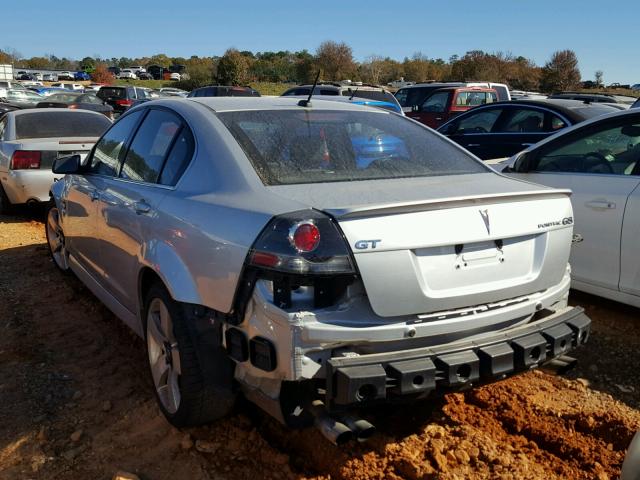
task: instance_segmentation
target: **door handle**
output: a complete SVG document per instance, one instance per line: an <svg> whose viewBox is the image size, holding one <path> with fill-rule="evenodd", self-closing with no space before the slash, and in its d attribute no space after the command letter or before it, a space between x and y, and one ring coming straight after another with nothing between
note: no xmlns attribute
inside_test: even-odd
<svg viewBox="0 0 640 480"><path fill-rule="evenodd" d="M145 200L141 200L139 201L134 203L134 208L136 213L139 214L145 214L151 211L151 206L144 201Z"/></svg>
<svg viewBox="0 0 640 480"><path fill-rule="evenodd" d="M608 201L604 200L600 200L598 201L590 201L585 203L585 206L596 209L615 209L617 205L613 202Z"/></svg>
<svg viewBox="0 0 640 480"><path fill-rule="evenodd" d="M475 144L467 144L467 147L479 147L480 145L481 144L477 144L473 143Z"/></svg>
<svg viewBox="0 0 640 480"><path fill-rule="evenodd" d="M92 202L97 200L100 198L100 194L95 190L91 190L89 196Z"/></svg>
<svg viewBox="0 0 640 480"><path fill-rule="evenodd" d="M532 146L534 144L532 143L522 143L521 146L526 147Z"/></svg>
<svg viewBox="0 0 640 480"><path fill-rule="evenodd" d="M439 121L443 119L442 117L436 117L435 120Z"/></svg>

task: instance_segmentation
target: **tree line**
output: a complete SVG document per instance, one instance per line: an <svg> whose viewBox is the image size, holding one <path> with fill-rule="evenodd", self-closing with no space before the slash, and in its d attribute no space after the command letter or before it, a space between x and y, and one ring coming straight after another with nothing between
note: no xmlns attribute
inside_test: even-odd
<svg viewBox="0 0 640 480"><path fill-rule="evenodd" d="M54 55L24 58L14 49L0 50L0 63L10 63L17 67L67 70L77 70L85 68L104 70L107 65L123 68L134 65L158 65L165 67L174 64L184 65L191 78L183 83L184 88L192 88L214 83L238 85L244 85L254 82L283 82L310 83L319 69L323 81L349 80L381 85L402 78L406 81L422 82L427 81L467 81L478 80L505 83L514 89L550 91L571 89L579 86L581 78L576 54L571 49L554 52L544 66L538 66L530 59L503 52L488 53L481 50L471 50L461 56L455 55L446 60L439 58L431 58L420 52L400 60L374 54L359 62L354 59L351 47L344 42L324 41L313 53L306 50L297 51L255 52L230 48L221 56L170 57L164 54L135 58L123 57L103 58L96 56L79 59L58 58Z"/></svg>

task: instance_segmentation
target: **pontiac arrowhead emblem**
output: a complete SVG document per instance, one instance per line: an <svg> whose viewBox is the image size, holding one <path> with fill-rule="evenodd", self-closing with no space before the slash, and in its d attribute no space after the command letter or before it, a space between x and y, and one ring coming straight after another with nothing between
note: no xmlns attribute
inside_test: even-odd
<svg viewBox="0 0 640 480"><path fill-rule="evenodd" d="M488 208L484 210L479 210L479 212L484 222L486 228L489 235L491 234L490 229L490 221Z"/></svg>

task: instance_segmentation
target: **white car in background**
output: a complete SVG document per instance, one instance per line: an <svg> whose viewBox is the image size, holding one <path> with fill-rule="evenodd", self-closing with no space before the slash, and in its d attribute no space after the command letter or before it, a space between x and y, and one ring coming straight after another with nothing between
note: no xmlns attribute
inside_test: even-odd
<svg viewBox="0 0 640 480"><path fill-rule="evenodd" d="M569 188L573 191L572 200L575 222L572 252L570 262L572 269L572 288L635 306L640 308L640 177L640 111L633 109L599 117L565 130L519 153L504 163L494 166L497 170L517 178L553 187Z"/></svg>
<svg viewBox="0 0 640 480"><path fill-rule="evenodd" d="M53 174L51 168L53 163L57 158L69 155L78 154L82 157L86 156L97 140L111 125L111 121L104 115L92 111L48 108L11 111L0 117L0 213L6 213L16 204L32 204L49 201L49 193L52 183L63 176Z"/></svg>
<svg viewBox="0 0 640 480"><path fill-rule="evenodd" d="M122 69L118 76L119 79L136 79L137 77L135 73L132 70L128 69Z"/></svg>
<svg viewBox="0 0 640 480"><path fill-rule="evenodd" d="M40 87L44 86L42 82L40 81L25 81L21 82L23 86L28 87Z"/></svg>
<svg viewBox="0 0 640 480"><path fill-rule="evenodd" d="M171 73L169 79L173 81L180 81L181 79L181 75L178 73Z"/></svg>
<svg viewBox="0 0 640 480"><path fill-rule="evenodd" d="M63 88L68 90L77 91L82 91L84 90L84 86L82 84L72 83L57 82L51 84L51 87L59 88Z"/></svg>

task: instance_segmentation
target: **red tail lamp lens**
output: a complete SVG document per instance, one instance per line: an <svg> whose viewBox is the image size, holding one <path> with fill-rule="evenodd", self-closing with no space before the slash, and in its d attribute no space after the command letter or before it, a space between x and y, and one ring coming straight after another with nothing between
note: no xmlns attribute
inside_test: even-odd
<svg viewBox="0 0 640 480"><path fill-rule="evenodd" d="M24 169L39 169L41 161L41 151L32 151L16 150L12 157L11 167L13 170Z"/></svg>
<svg viewBox="0 0 640 480"><path fill-rule="evenodd" d="M262 252L254 252L251 259L251 263L256 266L273 267L277 266L280 260L278 256L270 253Z"/></svg>
<svg viewBox="0 0 640 480"><path fill-rule="evenodd" d="M318 228L312 223L305 222L295 225L290 236L290 240L293 246L300 252L310 252L316 249L320 241L320 233Z"/></svg>

